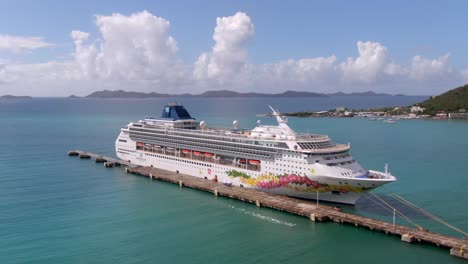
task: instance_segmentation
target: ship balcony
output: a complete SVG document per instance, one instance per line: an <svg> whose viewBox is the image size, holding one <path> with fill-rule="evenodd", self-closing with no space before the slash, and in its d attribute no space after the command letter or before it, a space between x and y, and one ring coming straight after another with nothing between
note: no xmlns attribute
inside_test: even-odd
<svg viewBox="0 0 468 264"><path fill-rule="evenodd" d="M348 151L350 149L350 145L346 144L337 144L333 146L321 149L308 149L301 151L306 154L309 153L321 153L325 154L329 153L342 152Z"/></svg>
<svg viewBox="0 0 468 264"><path fill-rule="evenodd" d="M192 151L188 152L182 149L168 148L163 148L165 147L157 148L144 146L138 147L137 145L137 150L141 150L150 153L154 153L166 156L169 156L181 158L194 161L209 163L214 164L218 164L235 168L239 168L254 171L261 171L261 164L259 160L252 160L245 158L228 157L221 155L216 155L209 153L204 153L196 151ZM197 156L194 154L198 152ZM257 161L254 163L251 161Z"/></svg>

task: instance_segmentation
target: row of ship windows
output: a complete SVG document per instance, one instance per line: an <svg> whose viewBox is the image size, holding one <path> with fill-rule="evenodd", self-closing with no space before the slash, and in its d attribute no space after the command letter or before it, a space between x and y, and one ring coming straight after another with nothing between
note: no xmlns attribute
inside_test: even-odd
<svg viewBox="0 0 468 264"><path fill-rule="evenodd" d="M325 160L337 159L350 157L350 156L349 154L345 154L343 155L338 156L324 157Z"/></svg>
<svg viewBox="0 0 468 264"><path fill-rule="evenodd" d="M228 141L234 142L243 143L242 144L257 145L261 146L258 141L244 140L239 139L235 138L232 138L221 135L216 136L212 136L207 134L185 133L181 133L178 131L167 131L150 130L142 128L143 129L134 128L130 128L130 131L132 131L132 133L139 133L135 131L138 131L153 134L154 134L155 137L157 134L161 135L183 137L190 137L192 141L198 141L195 139L201 139L202 141L206 141L206 139L211 140L221 141L230 142ZM283 144L279 144L279 147L286 148L287 148L287 146L284 142ZM223 143L218 143L221 144Z"/></svg>
<svg viewBox="0 0 468 264"><path fill-rule="evenodd" d="M296 175L305 174L305 172L296 171L292 170L286 170L279 168L266 168L269 172L273 172L278 174L291 173L295 173ZM302 168L297 168L300 169L304 169Z"/></svg>
<svg viewBox="0 0 468 264"><path fill-rule="evenodd" d="M353 160L343 162L335 163L326 163L326 165L330 166L334 166L343 165L355 163L355 162L354 158Z"/></svg>
<svg viewBox="0 0 468 264"><path fill-rule="evenodd" d="M183 144L185 146L184 147L197 149L197 148L202 151L204 150L202 148L214 150L219 150L223 152L231 153L236 154L236 153L240 153L245 156L254 157L259 157L257 156L264 157L269 157L269 155L257 153L254 151L244 150L246 151L233 151L232 148L221 147L213 146L215 147L206 146L209 144L196 144L184 143L172 141L170 144L172 143L174 145L179 145ZM147 141L149 140L142 137L139 137L135 139L137 139L141 141ZM166 146L167 145L169 143L165 142Z"/></svg>
<svg viewBox="0 0 468 264"><path fill-rule="evenodd" d="M127 152L136 153L136 151L134 150L130 150L122 148L118 148L118 150L126 151Z"/></svg>
<svg viewBox="0 0 468 264"><path fill-rule="evenodd" d="M350 176L352 174L364 173L364 170L361 169L361 170L349 172L342 172L341 175L345 176L343 175L348 175Z"/></svg>
<svg viewBox="0 0 468 264"><path fill-rule="evenodd" d="M165 156L158 155L145 153L145 155L150 156L156 157L160 158L165 159L176 161L188 163L197 165L202 166L208 167L212 167L212 165L198 162L176 158L169 157Z"/></svg>
<svg viewBox="0 0 468 264"><path fill-rule="evenodd" d="M303 170L307 168L305 168L296 166L281 164L279 163L278 165L278 163L275 165L280 166L291 168L301 169ZM272 168L270 169L274 169L276 168Z"/></svg>
<svg viewBox="0 0 468 264"><path fill-rule="evenodd" d="M214 146L214 148L230 150L230 149L235 148L241 149L245 151L245 152L254 153L260 153L264 154L268 153L272 153L272 150L261 148L254 146L242 146L226 143L216 143L208 142L200 140L190 139L189 141L186 139L177 139L165 137L166 138L158 138L153 136L153 137L149 135L144 135L137 133L131 133L131 136L134 136L140 138L144 138L152 140L158 140L166 142L169 142L177 144L194 145L201 144L206 145L210 145Z"/></svg>

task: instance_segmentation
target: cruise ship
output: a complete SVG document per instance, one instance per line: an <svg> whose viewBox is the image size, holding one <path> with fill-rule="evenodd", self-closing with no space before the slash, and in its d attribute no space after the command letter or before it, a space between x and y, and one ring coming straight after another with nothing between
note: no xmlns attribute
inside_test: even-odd
<svg viewBox="0 0 468 264"><path fill-rule="evenodd" d="M354 204L364 194L373 189L396 180L385 165L385 172L363 169L349 153L351 145L334 143L328 136L296 132L288 126L286 118L273 108L270 115L276 118L278 125L263 125L259 120L257 126L251 130L240 129L238 122L234 120L232 128L210 128L205 121L199 122L191 116L184 106L172 102L164 107L160 118L146 118L137 122L132 122L122 128L116 142L116 153L119 158L141 166L150 166L210 180L214 180L232 185L300 198L348 204Z"/></svg>

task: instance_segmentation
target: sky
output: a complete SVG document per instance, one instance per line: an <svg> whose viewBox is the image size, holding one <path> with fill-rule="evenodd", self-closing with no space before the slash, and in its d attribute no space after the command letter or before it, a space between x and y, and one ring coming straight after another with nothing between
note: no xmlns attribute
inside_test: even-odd
<svg viewBox="0 0 468 264"><path fill-rule="evenodd" d="M331 93L339 91L350 92L374 91L395 94L420 95L436 95L468 82L468 15L468 1L290 1L142 1L50 1L17 0L13 1L0 1L0 94L43 96L67 96L72 94L83 96L98 90L119 90L168 93L199 93L210 90L232 90L240 92L256 92L279 93L289 90Z"/></svg>

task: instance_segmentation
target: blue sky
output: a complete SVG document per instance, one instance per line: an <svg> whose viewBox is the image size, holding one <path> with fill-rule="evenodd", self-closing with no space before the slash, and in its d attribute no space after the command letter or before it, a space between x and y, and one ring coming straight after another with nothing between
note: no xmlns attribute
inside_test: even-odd
<svg viewBox="0 0 468 264"><path fill-rule="evenodd" d="M2 1L0 5L0 36L21 37L40 37L42 41L51 45L38 48L27 48L20 51L3 47L0 40L0 78L0 91L45 95L74 93L82 94L101 88L168 92L200 91L223 88L242 90L268 90L272 83L281 83L272 91L295 90L308 90L321 92L372 90L394 93L419 94L436 94L468 81L468 42L466 27L468 23L468 1L390 1L386 2L368 1L155 1ZM48 62L58 62L71 63L77 56L76 44L70 36L72 30L90 33L83 43L95 46L98 52L106 53L99 47L104 43L114 46L102 36L102 29L97 24L96 15L107 16L117 13L129 17L144 10L171 23L165 34L154 38L171 37L177 42L177 51L170 57L183 67L175 70L183 79L174 79L174 72L151 77L151 83L135 82L135 78L121 77L124 81L98 73L93 77L82 78L75 74L73 78L54 80L49 78L40 83L45 87L29 88L27 79L32 77L22 73L20 67L27 65L35 65L33 70ZM232 17L239 12L245 13L248 19L240 18L253 31L233 40L238 46L219 55L212 48L217 45L213 38L218 17ZM357 46L359 41L367 44L361 47L384 52L368 56L383 56L370 69L364 57L359 63L360 54ZM307 62L308 72L301 71L298 78L301 59L312 58L333 58L333 71L320 68L316 61ZM196 64L202 54L208 55L202 73L195 78ZM266 80L253 79L245 74L246 69L260 77L259 70L265 73ZM228 52L240 54L241 60L226 58ZM268 80L268 74L281 74L283 79ZM393 69L389 75L388 67L398 65L398 77ZM251 82L241 83L236 80L240 75ZM352 81L345 76L363 74ZM112 73L126 70L113 68L106 71ZM279 63L291 60L287 69ZM212 67L218 68L215 74L208 72ZM167 67L159 65L148 64L147 67ZM353 58L346 69L347 57ZM47 75L64 75L60 73L53 74L47 69ZM293 79L302 79L300 83L289 81ZM134 37L131 32L126 32L127 37ZM67 85L68 89L61 89L59 85ZM321 69L310 73L310 68ZM135 87L125 89L123 84ZM52 81L54 88L47 88ZM86 83L88 90L81 88ZM237 20L225 22L235 24Z"/></svg>

